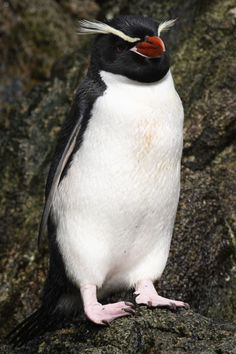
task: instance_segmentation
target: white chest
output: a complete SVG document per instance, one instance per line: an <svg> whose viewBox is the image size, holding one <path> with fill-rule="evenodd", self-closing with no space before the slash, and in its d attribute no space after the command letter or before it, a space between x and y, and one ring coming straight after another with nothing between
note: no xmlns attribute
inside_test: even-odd
<svg viewBox="0 0 236 354"><path fill-rule="evenodd" d="M182 150L182 136L183 114L182 104L175 89L170 71L164 79L157 83L149 84L144 84L132 81L121 76L105 72L101 72L101 76L107 87L105 93L95 102L92 113L92 117L84 136L84 142L80 152L75 157L74 161L79 160L83 159L82 153L84 157L84 164L88 165L88 161L99 164L96 167L97 172L101 167L107 168L117 174L120 170L131 172L130 168L134 170L138 169L148 171L149 176L154 172L159 173L174 166L179 162Z"/></svg>
<svg viewBox="0 0 236 354"><path fill-rule="evenodd" d="M73 184L73 193L77 191L79 201L87 190L99 197L99 192L104 196L107 192L107 199L117 195L113 190L120 190L121 195L126 190L132 189L135 181L137 182L137 187L142 189L144 185L152 189L154 185L159 185L173 175L179 166L182 149L182 136L183 114L182 104L175 89L170 71L159 83L145 84L139 83L111 73L102 72L101 76L107 87L105 93L95 102L89 123L84 135L82 146L74 156L71 166L61 187L68 185L68 189ZM100 186L101 182L105 186ZM109 185L110 189L106 191Z"/></svg>
<svg viewBox="0 0 236 354"><path fill-rule="evenodd" d="M171 74L169 72L164 79L157 83L149 84L143 84L135 82L118 75L102 72L101 76L107 86L105 93L95 102L87 129L84 134L83 143L79 150L74 156L71 166L59 187L60 205L63 204L65 209L71 209L76 210L80 213L88 213L97 217L100 213L111 222L113 215L123 225L127 224L126 216L133 218L134 214L139 218L143 211L155 210L155 216L161 211L173 207L173 214L178 203L180 162L182 147L182 135L183 113L182 104L175 90ZM113 223L116 228L117 223Z"/></svg>
<svg viewBox="0 0 236 354"><path fill-rule="evenodd" d="M101 76L107 87L103 95L95 102L89 123L84 134L82 145L73 158L71 165L59 186L53 205L54 215L59 226L57 238L64 256L70 263L76 250L80 256L72 261L80 264L86 255L92 259L101 253L105 265L99 268L104 270L104 275L112 271L116 273L114 269L120 268L123 263L131 268L154 249L160 250L162 256L154 254L153 259L161 260L162 265L151 265L152 269L159 269L160 274L164 267L167 257L179 195L180 169L180 163L182 148L183 108L178 95L175 90L172 78L169 72L161 82L150 84L142 84L102 71Z"/></svg>
<svg viewBox="0 0 236 354"><path fill-rule="evenodd" d="M140 159L153 153L155 154L155 159L175 159L181 151L182 145L182 135L183 113L182 104L175 89L170 71L164 79L157 83L145 84L135 82L118 75L114 75L103 71L101 75L108 88L105 93L95 104L93 111L97 122L91 122L94 127L96 123L98 128L102 134L99 135L101 139L110 137L118 146L121 142L127 146L127 152L132 152L138 154Z"/></svg>

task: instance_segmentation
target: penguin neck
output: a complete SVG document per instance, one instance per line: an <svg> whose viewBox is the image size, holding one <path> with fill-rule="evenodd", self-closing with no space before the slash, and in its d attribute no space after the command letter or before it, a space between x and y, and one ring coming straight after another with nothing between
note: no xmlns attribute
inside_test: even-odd
<svg viewBox="0 0 236 354"><path fill-rule="evenodd" d="M166 74L161 80L154 82L150 83L146 83L137 81L130 79L125 76L117 74L102 70L99 73L101 79L106 85L107 86L122 85L126 85L140 87L145 87L160 86L163 90L163 86L170 87L174 87L174 84L170 69Z"/></svg>

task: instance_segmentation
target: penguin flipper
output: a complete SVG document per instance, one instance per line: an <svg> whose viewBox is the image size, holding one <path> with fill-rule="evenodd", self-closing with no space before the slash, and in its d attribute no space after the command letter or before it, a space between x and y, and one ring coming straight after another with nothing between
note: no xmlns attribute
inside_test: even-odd
<svg viewBox="0 0 236 354"><path fill-rule="evenodd" d="M44 233L46 229L47 223L49 216L53 199L56 190L58 186L64 169L74 149L76 142L80 129L81 123L81 119L78 119L67 142L63 152L61 156L55 171L52 179L51 184L50 190L47 196L39 228L38 241L38 245L40 245L41 238Z"/></svg>
<svg viewBox="0 0 236 354"><path fill-rule="evenodd" d="M102 95L105 90L106 86L99 76L96 82L87 76L79 88L75 97L72 107L68 116L63 125L56 148L54 156L48 176L46 187L45 204L40 224L38 236L38 246L45 232L55 192L62 178L66 168L75 150L78 149L82 140L83 134L86 129L90 116L91 111L94 103L97 98Z"/></svg>

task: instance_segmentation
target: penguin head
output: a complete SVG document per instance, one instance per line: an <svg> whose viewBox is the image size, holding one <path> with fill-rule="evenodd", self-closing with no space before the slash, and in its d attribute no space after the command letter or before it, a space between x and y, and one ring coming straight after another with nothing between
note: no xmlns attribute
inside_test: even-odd
<svg viewBox="0 0 236 354"><path fill-rule="evenodd" d="M94 42L91 59L91 68L98 72L105 71L121 75L133 80L145 83L149 83L159 81L165 76L169 69L170 65L168 52L162 39L160 38L161 32L167 29L173 25L174 20L164 22L160 24L150 18L138 16L120 16L104 23L98 22L82 21L82 28L84 28L84 33L100 33L96 38Z"/></svg>

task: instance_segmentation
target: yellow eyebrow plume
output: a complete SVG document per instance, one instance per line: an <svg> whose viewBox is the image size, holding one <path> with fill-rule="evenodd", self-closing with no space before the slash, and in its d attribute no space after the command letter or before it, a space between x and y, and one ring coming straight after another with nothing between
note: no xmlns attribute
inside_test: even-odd
<svg viewBox="0 0 236 354"><path fill-rule="evenodd" d="M161 32L168 31L173 25L174 27L174 25L176 21L176 19L172 19L172 20L165 21L161 23L160 24L158 28L158 36L160 36Z"/></svg>
<svg viewBox="0 0 236 354"><path fill-rule="evenodd" d="M132 43L136 42L140 40L140 38L137 38L131 37L127 35L121 31L109 25L102 22L96 20L92 21L86 20L80 20L79 23L79 29L78 33L81 34L112 34L117 36L128 42Z"/></svg>

